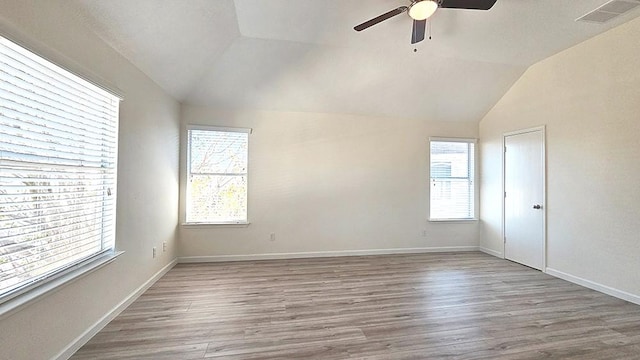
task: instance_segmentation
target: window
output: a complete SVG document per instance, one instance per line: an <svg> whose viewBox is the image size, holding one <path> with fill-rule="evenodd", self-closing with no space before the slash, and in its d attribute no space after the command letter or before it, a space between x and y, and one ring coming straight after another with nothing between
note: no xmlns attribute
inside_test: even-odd
<svg viewBox="0 0 640 360"><path fill-rule="evenodd" d="M430 143L430 220L466 220L475 219L475 155L475 140L465 139L447 139L431 138Z"/></svg>
<svg viewBox="0 0 640 360"><path fill-rule="evenodd" d="M93 262L114 249L115 233L116 171L119 98L53 64L0 36L0 161L0 304L86 264Z"/></svg>
<svg viewBox="0 0 640 360"><path fill-rule="evenodd" d="M187 132L188 142L186 220L186 224L244 224L248 223L247 214L247 177L249 129L202 127L188 127Z"/></svg>

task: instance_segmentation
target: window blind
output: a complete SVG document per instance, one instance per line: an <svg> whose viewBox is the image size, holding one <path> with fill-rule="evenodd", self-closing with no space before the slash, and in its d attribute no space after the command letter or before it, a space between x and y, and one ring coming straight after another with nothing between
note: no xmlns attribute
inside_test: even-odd
<svg viewBox="0 0 640 360"><path fill-rule="evenodd" d="M119 98L36 55L0 36L0 186L0 300L5 300L71 267L114 248L115 226L117 136Z"/></svg>
<svg viewBox="0 0 640 360"><path fill-rule="evenodd" d="M210 223L214 224L239 223L247 223L247 178L248 156L248 141L249 129L240 129L192 128L187 130L188 136L188 172L186 223Z"/></svg>
<svg viewBox="0 0 640 360"><path fill-rule="evenodd" d="M462 220L475 218L475 140L437 140L431 139L430 145L430 220Z"/></svg>

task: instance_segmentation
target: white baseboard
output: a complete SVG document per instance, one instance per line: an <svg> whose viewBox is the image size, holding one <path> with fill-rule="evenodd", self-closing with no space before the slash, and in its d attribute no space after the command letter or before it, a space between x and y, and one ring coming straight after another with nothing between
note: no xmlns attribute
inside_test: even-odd
<svg viewBox="0 0 640 360"><path fill-rule="evenodd" d="M552 276L577 284L590 289L595 290L614 297L636 304L640 305L640 296L636 295L601 284L588 280L547 267L546 269L546 273Z"/></svg>
<svg viewBox="0 0 640 360"><path fill-rule="evenodd" d="M177 262L182 263L217 262L263 260L286 259L308 258L329 257L359 256L374 255L401 254L451 252L465 252L478 251L478 246L454 246L452 247L407 248L389 249L354 250L334 251L307 252L285 253L272 253L258 254L236 255L198 256L193 256L179 257Z"/></svg>
<svg viewBox="0 0 640 360"><path fill-rule="evenodd" d="M497 251L487 248L483 247L479 247L478 250L484 253L500 258L504 258L503 253L499 251Z"/></svg>
<svg viewBox="0 0 640 360"><path fill-rule="evenodd" d="M64 360L68 359L111 321L124 310L166 273L178 263L177 259L174 259L150 278L149 280L139 287L93 325L82 334L71 342L67 347L52 359Z"/></svg>

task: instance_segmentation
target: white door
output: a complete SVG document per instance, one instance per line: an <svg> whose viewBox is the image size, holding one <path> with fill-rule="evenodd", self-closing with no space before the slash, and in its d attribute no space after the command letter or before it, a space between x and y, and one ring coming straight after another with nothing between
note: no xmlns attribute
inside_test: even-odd
<svg viewBox="0 0 640 360"><path fill-rule="evenodd" d="M505 184L505 197L504 202L505 222L504 226L505 242L505 258L542 271L544 264L544 219L545 215L544 200L544 139L543 128L509 135L504 136L505 150L504 178Z"/></svg>

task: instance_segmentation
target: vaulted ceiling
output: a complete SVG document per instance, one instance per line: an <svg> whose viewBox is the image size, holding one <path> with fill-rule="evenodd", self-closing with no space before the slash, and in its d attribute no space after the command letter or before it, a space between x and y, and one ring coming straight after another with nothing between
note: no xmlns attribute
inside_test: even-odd
<svg viewBox="0 0 640 360"><path fill-rule="evenodd" d="M432 19L432 37L414 46L410 44L411 18L402 14L359 33L353 30L353 26L396 7L408 4L408 0L72 0L74 9L97 34L182 103L223 108L358 114L374 116L409 117L440 121L479 121L530 65L640 15L640 8L604 24L576 22L575 19L602 5L607 0L499 0L491 11L440 9Z"/></svg>

